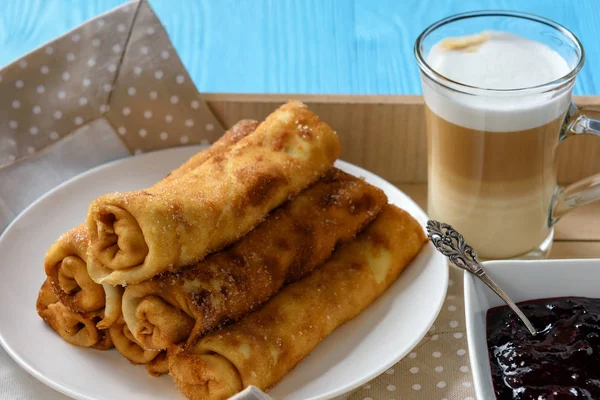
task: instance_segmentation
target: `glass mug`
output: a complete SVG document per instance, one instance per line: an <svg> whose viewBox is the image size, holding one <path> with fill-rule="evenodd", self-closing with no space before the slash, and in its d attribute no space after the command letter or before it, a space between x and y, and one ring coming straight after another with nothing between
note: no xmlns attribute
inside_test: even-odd
<svg viewBox="0 0 600 400"><path fill-rule="evenodd" d="M587 134L600 135L600 120L600 112L576 106L571 100L571 93L576 77L584 62L584 51L580 42L570 31L555 22L530 14L501 11L481 11L452 16L430 26L419 36L415 44L415 55L421 71L428 141L428 210L430 217L449 224L460 231L483 259L544 258L552 246L553 226L559 218L571 209L600 198L600 174L565 187L557 186L556 150L560 142L574 135ZM485 32L508 32L546 45L564 59L569 72L560 78L547 83L508 89L490 89L464 84L441 75L428 62L428 54L442 39L465 36L477 46ZM458 65L462 69L472 66Z"/></svg>

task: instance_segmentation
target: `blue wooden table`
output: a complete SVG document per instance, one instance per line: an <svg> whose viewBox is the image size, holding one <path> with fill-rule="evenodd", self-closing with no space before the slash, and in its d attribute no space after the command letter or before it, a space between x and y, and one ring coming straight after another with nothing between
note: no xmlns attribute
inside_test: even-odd
<svg viewBox="0 0 600 400"><path fill-rule="evenodd" d="M209 92L365 94L417 94L421 92L418 73L413 57L412 49L416 36L430 23L452 14L479 9L510 9L535 13L552 19L571 29L583 42L588 57L575 88L577 95L600 95L600 0L149 0L152 6L164 24L176 48L200 91ZM96 15L122 4L125 0L1 0L0 5L0 65L6 64Z"/></svg>

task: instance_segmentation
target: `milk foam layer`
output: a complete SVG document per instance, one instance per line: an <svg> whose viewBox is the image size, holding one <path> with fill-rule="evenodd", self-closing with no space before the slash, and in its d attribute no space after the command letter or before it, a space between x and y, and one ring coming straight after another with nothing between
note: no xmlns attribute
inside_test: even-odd
<svg viewBox="0 0 600 400"><path fill-rule="evenodd" d="M531 87L551 82L568 74L571 69L565 60L547 45L511 33L496 31L485 32L484 40L475 41L473 46L456 49L448 49L447 42L442 41L433 47L427 57L427 63L438 73L454 81L471 86L488 89L515 89ZM540 93L524 95L493 92L488 96L463 94L443 87L424 76L423 89L425 100L432 111L448 121L467 128L492 132L504 132L530 129L547 123L557 118L567 110L572 84L558 92Z"/></svg>

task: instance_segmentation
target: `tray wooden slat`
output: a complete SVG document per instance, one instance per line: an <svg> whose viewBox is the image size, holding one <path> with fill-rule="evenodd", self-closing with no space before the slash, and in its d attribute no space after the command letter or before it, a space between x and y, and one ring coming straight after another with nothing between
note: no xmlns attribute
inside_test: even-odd
<svg viewBox="0 0 600 400"><path fill-rule="evenodd" d="M569 242L555 241L552 248L549 258L556 259L568 259L591 258L600 258L600 242ZM600 268L600 263L598 267Z"/></svg>

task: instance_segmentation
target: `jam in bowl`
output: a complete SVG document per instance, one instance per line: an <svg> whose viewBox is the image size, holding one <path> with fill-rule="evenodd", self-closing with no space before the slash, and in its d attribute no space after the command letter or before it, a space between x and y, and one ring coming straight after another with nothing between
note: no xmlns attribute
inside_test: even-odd
<svg viewBox="0 0 600 400"><path fill-rule="evenodd" d="M532 300L519 303L519 306L529 318L539 332L533 337L515 314L506 306L492 308L487 311L487 339L494 389L497 399L542 400L577 399L600 399L600 299L581 297L563 297L559 298Z"/></svg>

